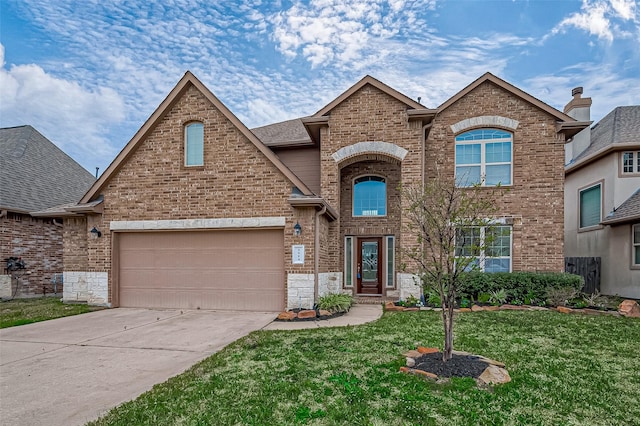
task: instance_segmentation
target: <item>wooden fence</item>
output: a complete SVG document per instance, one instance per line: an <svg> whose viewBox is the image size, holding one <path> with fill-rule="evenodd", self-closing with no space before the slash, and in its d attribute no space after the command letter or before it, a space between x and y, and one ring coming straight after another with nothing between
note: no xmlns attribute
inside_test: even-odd
<svg viewBox="0 0 640 426"><path fill-rule="evenodd" d="M565 272L583 276L585 283L582 291L586 293L593 293L600 291L601 263L601 257L565 257Z"/></svg>

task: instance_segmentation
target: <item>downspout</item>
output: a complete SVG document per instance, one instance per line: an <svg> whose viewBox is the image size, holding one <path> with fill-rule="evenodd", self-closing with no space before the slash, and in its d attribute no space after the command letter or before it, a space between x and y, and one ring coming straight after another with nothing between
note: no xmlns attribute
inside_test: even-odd
<svg viewBox="0 0 640 426"><path fill-rule="evenodd" d="M422 188L424 188L425 181L426 159L426 145L427 135L429 131L433 124L433 122L427 124L422 127L421 150L422 160L421 169L421 176Z"/></svg>
<svg viewBox="0 0 640 426"><path fill-rule="evenodd" d="M314 238L315 236L314 247L314 303L317 303L319 296L319 268L320 254L319 249L320 243L319 218L325 213L327 209L327 205L324 205L321 210L316 212L315 215Z"/></svg>

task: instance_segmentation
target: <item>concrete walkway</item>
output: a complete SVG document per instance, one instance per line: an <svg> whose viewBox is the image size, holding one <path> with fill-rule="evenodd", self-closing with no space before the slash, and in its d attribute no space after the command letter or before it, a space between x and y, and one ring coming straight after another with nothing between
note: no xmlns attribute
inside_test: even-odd
<svg viewBox="0 0 640 426"><path fill-rule="evenodd" d="M0 330L0 422L3 426L16 425L80 425L97 418L119 404L135 398L156 384L180 373L234 341L271 323L276 313L157 310L117 308Z"/></svg>
<svg viewBox="0 0 640 426"><path fill-rule="evenodd" d="M374 321L380 318L383 312L381 305L361 305L355 304L348 313L342 316L326 320L308 321L293 321L289 322L283 321L275 321L262 328L265 330L295 330L328 327L347 326L358 325Z"/></svg>

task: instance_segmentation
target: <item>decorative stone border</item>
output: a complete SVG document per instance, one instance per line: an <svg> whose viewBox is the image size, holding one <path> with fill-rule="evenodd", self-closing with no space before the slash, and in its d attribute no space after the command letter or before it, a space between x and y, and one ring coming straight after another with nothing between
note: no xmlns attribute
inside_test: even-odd
<svg viewBox="0 0 640 426"><path fill-rule="evenodd" d="M474 305L470 308L457 308L453 310L456 313L490 311L506 310L525 311L545 311L554 310L561 313L570 313L594 315L600 315L623 316L633 318L640 318L640 306L636 301L630 300L625 300L619 306L617 311L600 310L588 308L577 309L560 306L553 308L525 305L511 305L507 304L499 306L486 306ZM421 307L407 307L397 306L392 302L385 302L385 311L397 311L401 312L412 311L441 311L443 308Z"/></svg>
<svg viewBox="0 0 640 426"><path fill-rule="evenodd" d="M507 383L511 381L511 377L505 367L504 363L481 356L462 351L452 351L453 355L470 356L474 357L479 361L486 363L488 365L476 380L477 386L484 387L499 384ZM416 359L426 354L440 352L439 348L430 348L418 346L416 350L412 350L408 351L403 354L406 358L406 367L401 367L400 372L419 375L431 380L436 381L436 383L444 383L449 381L449 378L441 378L433 373L413 368L416 364Z"/></svg>

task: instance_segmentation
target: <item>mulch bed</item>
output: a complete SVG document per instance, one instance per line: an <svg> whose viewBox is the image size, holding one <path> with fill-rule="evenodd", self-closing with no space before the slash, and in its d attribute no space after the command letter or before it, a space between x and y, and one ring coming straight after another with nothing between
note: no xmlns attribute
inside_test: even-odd
<svg viewBox="0 0 640 426"><path fill-rule="evenodd" d="M425 354L416 359L414 369L420 370L435 374L439 377L443 377L447 378L454 377L466 377L477 378L482 374L489 364L480 360L476 356L470 355L461 355L453 354L452 358L446 362L442 362L442 352L433 352L435 353Z"/></svg>

